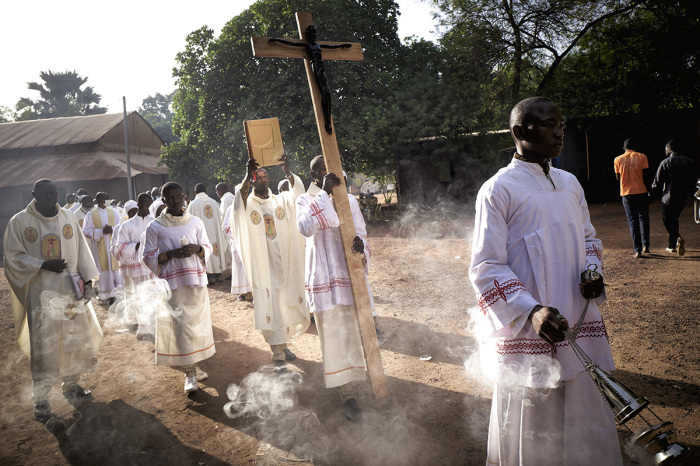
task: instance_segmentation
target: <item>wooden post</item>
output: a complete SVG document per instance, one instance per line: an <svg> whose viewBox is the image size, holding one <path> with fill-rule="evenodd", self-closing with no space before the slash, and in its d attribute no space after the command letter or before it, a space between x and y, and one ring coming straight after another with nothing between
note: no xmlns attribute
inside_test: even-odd
<svg viewBox="0 0 700 466"><path fill-rule="evenodd" d="M341 185L335 187L333 191L336 209L339 217L341 238L347 263L364 352L366 365L372 390L375 398L380 398L386 395L386 383L371 308L361 257L351 252L351 247L356 234L346 189L334 126L331 135L324 129L324 118L321 100L321 93L305 48L288 46L277 42L270 43L267 38L251 37L254 56L259 57L304 58L317 126L327 171L337 174L341 180ZM363 60L361 44L353 42L351 48L323 49L323 59L352 60ZM313 23L311 13L297 12L296 16L301 42L304 42L304 30ZM318 42L322 44L339 44L339 42Z"/></svg>

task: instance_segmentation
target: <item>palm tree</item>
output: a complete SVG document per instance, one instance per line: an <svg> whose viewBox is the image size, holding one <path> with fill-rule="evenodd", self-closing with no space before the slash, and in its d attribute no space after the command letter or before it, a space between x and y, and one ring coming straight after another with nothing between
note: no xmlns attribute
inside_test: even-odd
<svg viewBox="0 0 700 466"><path fill-rule="evenodd" d="M86 82L88 78L82 78L74 71L59 72L55 73L50 71L40 72L40 76L44 83L28 82L28 88L39 92L41 99L35 101L25 97L19 100L16 106L19 113L17 120L26 120L85 115L104 114L108 110L104 107L99 107L101 96L90 86L80 89Z"/></svg>

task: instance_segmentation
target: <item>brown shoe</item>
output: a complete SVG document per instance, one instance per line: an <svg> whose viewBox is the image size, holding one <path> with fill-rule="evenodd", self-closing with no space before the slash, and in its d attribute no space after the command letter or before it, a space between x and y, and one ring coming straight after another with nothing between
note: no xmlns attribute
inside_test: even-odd
<svg viewBox="0 0 700 466"><path fill-rule="evenodd" d="M684 248L685 240L681 237L679 237L676 244L676 248L679 255L682 256L685 254L685 246Z"/></svg>

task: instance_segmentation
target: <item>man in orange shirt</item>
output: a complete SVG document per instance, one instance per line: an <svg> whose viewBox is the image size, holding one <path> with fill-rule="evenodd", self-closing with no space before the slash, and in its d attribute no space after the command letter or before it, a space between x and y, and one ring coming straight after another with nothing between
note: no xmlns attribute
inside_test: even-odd
<svg viewBox="0 0 700 466"><path fill-rule="evenodd" d="M649 196L645 181L646 171L649 167L646 155L635 150L636 147L631 139L626 139L623 144L625 153L615 158L614 165L616 176L620 183L620 193L628 221L633 242L635 258L641 258L643 253L649 253Z"/></svg>

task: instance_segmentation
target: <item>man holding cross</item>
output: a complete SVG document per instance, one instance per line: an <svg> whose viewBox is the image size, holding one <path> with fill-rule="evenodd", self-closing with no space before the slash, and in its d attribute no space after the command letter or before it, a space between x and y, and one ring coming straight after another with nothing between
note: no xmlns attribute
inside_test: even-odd
<svg viewBox="0 0 700 466"><path fill-rule="evenodd" d="M370 314L371 305L366 286L366 280L362 260L350 251L356 234L348 198L344 196L335 196L335 208L339 217L339 229L345 256L349 270L349 284L352 290L355 305L358 311L357 315L370 384L375 398L382 398L387 393L380 352L378 348L376 330ZM310 56L306 49L299 47L281 47L277 44L279 40L272 41L264 37L251 37L254 57L267 57L303 58L308 79L321 147L328 170L340 174L342 169L332 118L322 121L320 115L330 116L329 106L324 109L324 92L316 72L317 68L314 63L319 57ZM319 45L327 50L323 55L323 60L363 60L362 46L358 43L352 43L350 47L342 46L342 43L320 42ZM288 41L298 43L308 42L310 37L306 33L313 24L311 14L307 12L296 12L296 18L301 40ZM342 184L336 190L342 193ZM323 47L323 45L333 45L336 47Z"/></svg>
<svg viewBox="0 0 700 466"><path fill-rule="evenodd" d="M322 349L325 383L327 388L338 387L343 404L344 416L355 423L361 419L361 412L357 403L353 382L367 379L364 355L353 295L350 288L350 279L338 228L340 223L331 195L334 186L341 186L341 180L333 173L327 173L323 156L317 156L312 161L310 174L314 181L306 193L297 199L297 226L306 239L306 288L309 307L314 314ZM371 252L366 240L366 227L357 200L348 193L356 235L352 247L352 253L362 255L366 273ZM366 287L373 308L373 302L368 283L365 276Z"/></svg>
<svg viewBox="0 0 700 466"><path fill-rule="evenodd" d="M295 215L295 199L303 193L303 182L289 170L289 157L285 154L280 157L283 171L292 185L292 191L276 195L270 190L267 171L260 167L255 158L247 161L247 173L240 189L236 192L233 209L233 229L236 247L240 254L253 294L256 328L260 330L271 348L276 371L284 370L285 361L292 361L297 358L287 347L287 341L304 333L310 324L310 320L305 298L303 270L303 239L296 228Z"/></svg>

